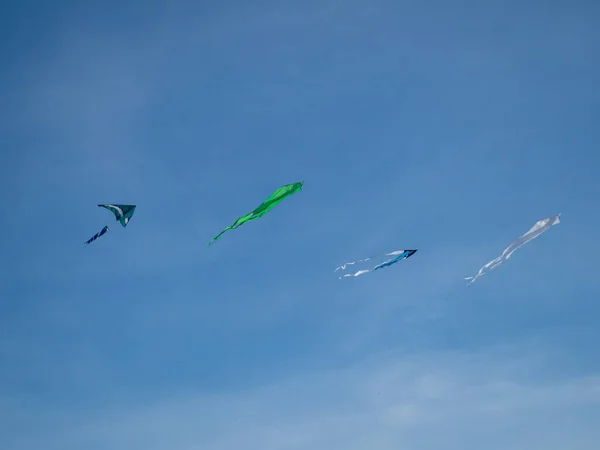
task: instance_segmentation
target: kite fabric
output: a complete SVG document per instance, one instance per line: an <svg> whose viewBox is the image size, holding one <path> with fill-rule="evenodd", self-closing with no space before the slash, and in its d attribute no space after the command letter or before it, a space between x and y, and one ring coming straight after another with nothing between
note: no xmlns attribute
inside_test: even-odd
<svg viewBox="0 0 600 450"><path fill-rule="evenodd" d="M105 208L114 213L116 220L120 222L123 227L126 226L133 215L136 207L136 205L131 205L109 204L100 204L97 206Z"/></svg>
<svg viewBox="0 0 600 450"><path fill-rule="evenodd" d="M539 221L527 232L512 242L510 244L503 252L500 256L489 262L480 269L476 276L472 277L465 277L465 280L471 280L467 285L468 286L473 283L479 277L494 269L510 258L513 253L528 242L536 238L553 226L560 223L560 213L550 217Z"/></svg>
<svg viewBox="0 0 600 450"><path fill-rule="evenodd" d="M91 238L82 245L84 245L89 244L98 238L103 235L107 232L111 230L110 229L108 226L104 226L101 231L97 233Z"/></svg>
<svg viewBox="0 0 600 450"><path fill-rule="evenodd" d="M253 211L245 215L238 218L232 225L227 227L207 244L211 245L215 242L227 231L238 228L240 226L246 223L261 217L264 215L285 199L297 192L301 191L304 183L304 181L282 186L275 191L272 195Z"/></svg>
<svg viewBox="0 0 600 450"><path fill-rule="evenodd" d="M361 260L346 263L336 268L334 272L336 272L339 270L346 270L347 265L353 265L359 263L365 262L375 258L379 258L385 256L394 256L377 265L370 269L360 270L354 273L350 274L345 274L338 279L345 277L354 277L390 266L400 261L400 260L408 258L418 251L416 250L398 250L393 252L382 255L371 257Z"/></svg>

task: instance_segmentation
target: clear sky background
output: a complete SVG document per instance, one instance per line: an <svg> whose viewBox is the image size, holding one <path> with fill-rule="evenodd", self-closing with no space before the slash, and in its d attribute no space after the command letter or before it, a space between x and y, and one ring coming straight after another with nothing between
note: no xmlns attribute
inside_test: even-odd
<svg viewBox="0 0 600 450"><path fill-rule="evenodd" d="M0 12L0 178L2 245L0 266L0 448L8 450L435 450L596 450L600 437L600 282L596 262L599 251L600 153L600 6L599 2L330 0L186 2L3 1ZM506 263L468 288L465 280L539 220L561 212L561 223L518 251ZM418 248L416 255L392 267L359 278L339 280L332 270L345 261L403 248ZM205 244L237 217L253 209L281 185L304 180L304 188L261 219L225 234L213 247ZM125 229L97 203L136 203L136 214ZM80 245L106 224L112 230L87 248Z"/></svg>

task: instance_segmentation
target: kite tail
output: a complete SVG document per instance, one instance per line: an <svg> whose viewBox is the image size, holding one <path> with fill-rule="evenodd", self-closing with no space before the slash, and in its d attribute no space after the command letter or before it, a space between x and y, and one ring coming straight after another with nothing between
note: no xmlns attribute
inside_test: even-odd
<svg viewBox="0 0 600 450"><path fill-rule="evenodd" d="M228 231L235 228L236 227L230 226L229 226L222 231L207 244L207 246L211 246L212 245L219 239L220 239L223 234Z"/></svg>
<svg viewBox="0 0 600 450"><path fill-rule="evenodd" d="M482 272L484 273L479 273L475 276L466 277L463 279L468 280L470 280L468 284L467 283L467 287L471 285L473 283L480 277L484 276L488 272Z"/></svg>
<svg viewBox="0 0 600 450"><path fill-rule="evenodd" d="M243 223L248 222L257 218L261 216L257 215L253 215L253 213L251 213L244 216L243 216L237 220L232 225L228 226L215 237L207 244L209 246L213 244L226 232L237 228L243 224ZM242 222L242 218L247 219L243 221Z"/></svg>
<svg viewBox="0 0 600 450"><path fill-rule="evenodd" d="M110 231L110 228L107 226L105 226L101 231L97 233L91 238L87 241L82 244L82 246L85 246L89 244L95 240L102 236L109 231Z"/></svg>
<svg viewBox="0 0 600 450"><path fill-rule="evenodd" d="M354 277L358 275L354 274L344 274L346 275L339 276L338 279L340 279L340 280L345 277Z"/></svg>
<svg viewBox="0 0 600 450"><path fill-rule="evenodd" d="M362 260L358 260L350 262L345 263L334 270L334 273L338 271L339 270L345 270L348 265L351 265L356 264L362 262L368 261L372 258L370 257ZM345 276L347 276L346 274Z"/></svg>

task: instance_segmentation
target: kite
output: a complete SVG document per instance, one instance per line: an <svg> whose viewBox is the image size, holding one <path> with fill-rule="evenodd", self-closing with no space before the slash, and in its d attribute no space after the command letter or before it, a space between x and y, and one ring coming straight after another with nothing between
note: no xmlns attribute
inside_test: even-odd
<svg viewBox="0 0 600 450"><path fill-rule="evenodd" d="M494 269L505 261L509 259L514 252L528 242L536 238L553 226L560 223L559 214L550 217L539 221L533 225L533 226L529 231L513 241L503 252L500 256L489 262L480 269L476 276L472 277L465 277L465 280L472 280L466 285L468 286L474 282L479 277Z"/></svg>
<svg viewBox="0 0 600 450"><path fill-rule="evenodd" d="M126 226L133 215L136 207L136 205L120 205L104 204L100 204L97 206L105 208L114 213L117 221L119 221L124 228ZM111 230L108 226L104 226L101 231L96 234L91 238L82 245L89 244L109 231Z"/></svg>
<svg viewBox="0 0 600 450"><path fill-rule="evenodd" d="M119 221L123 227L125 227L133 215L136 207L136 205L100 204L97 206L105 208L114 213L117 221Z"/></svg>
<svg viewBox="0 0 600 450"><path fill-rule="evenodd" d="M352 274L346 274L338 278L340 279L346 277L354 277L393 265L401 260L408 258L418 251L417 250L398 250L384 255L380 255L364 259L346 263L336 268L334 272L336 272L339 270L346 270L346 266L368 261L374 258L379 258L383 256L393 256L393 257L377 265L370 269L360 270Z"/></svg>
<svg viewBox="0 0 600 450"><path fill-rule="evenodd" d="M90 244L90 243L106 233L106 232L110 231L110 228L108 226L104 226L101 231L97 233L91 238L82 245Z"/></svg>
<svg viewBox="0 0 600 450"><path fill-rule="evenodd" d="M253 211L245 215L238 218L232 225L227 227L207 244L211 245L219 239L226 231L238 228L239 226L263 216L286 198L301 190L304 183L304 181L282 186L275 191L272 195Z"/></svg>

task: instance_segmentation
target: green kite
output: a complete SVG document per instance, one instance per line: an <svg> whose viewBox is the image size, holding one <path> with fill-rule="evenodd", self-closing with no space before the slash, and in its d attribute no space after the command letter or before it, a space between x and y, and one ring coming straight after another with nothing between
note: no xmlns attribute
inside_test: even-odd
<svg viewBox="0 0 600 450"><path fill-rule="evenodd" d="M219 239L226 231L238 228L240 226L250 221L254 220L263 216L286 198L297 192L302 190L303 182L294 183L282 186L275 191L271 196L253 211L245 215L238 218L232 225L227 227L207 244L211 245Z"/></svg>

